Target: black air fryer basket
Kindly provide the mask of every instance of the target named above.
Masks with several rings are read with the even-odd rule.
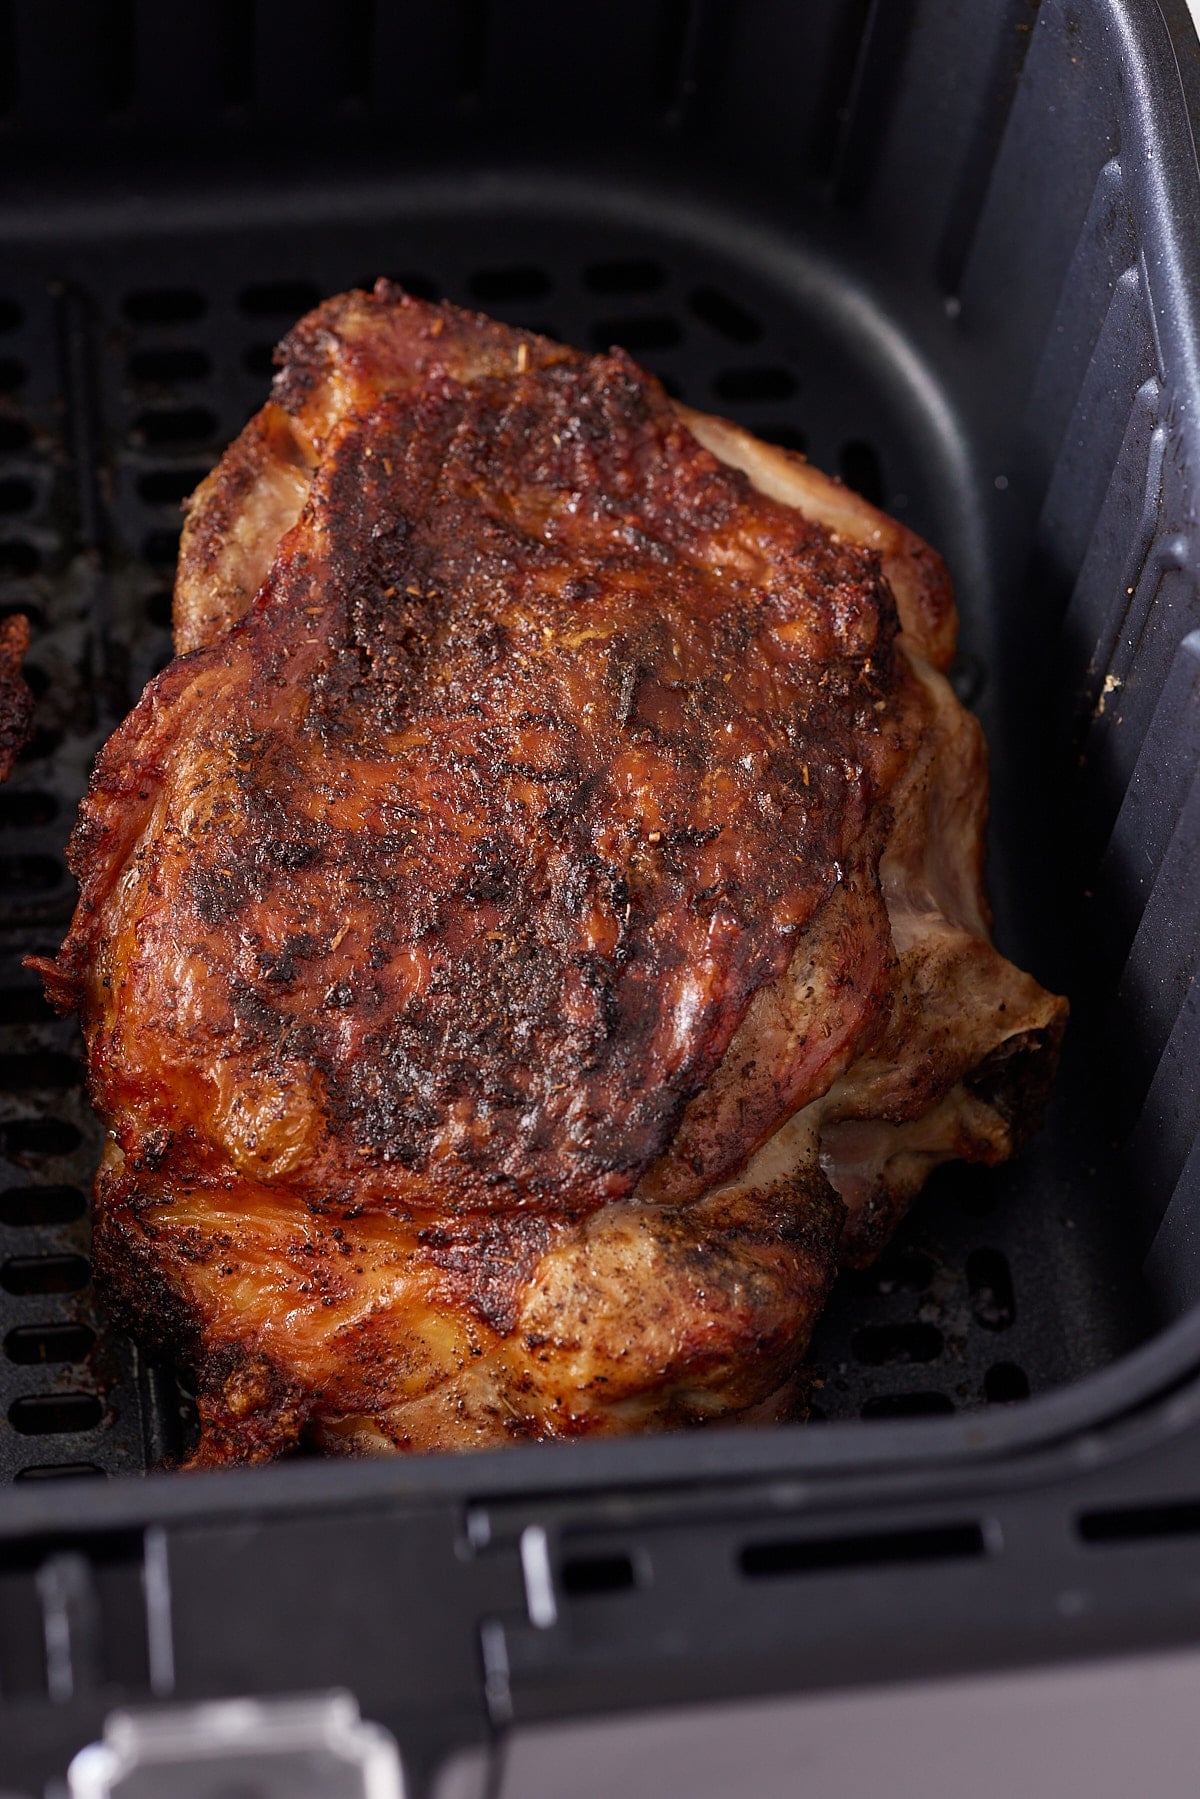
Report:
[[[1200,878],[1200,600],[1200,192],[1191,120],[1200,116],[1200,52],[1180,0],[461,0],[3,0],[0,30],[0,605],[30,616],[38,730],[0,801],[0,1789],[39,1796],[119,1707],[174,1706],[166,1750],[135,1724],[126,1794],[335,1792],[271,1761],[327,1725],[337,1688],[398,1738],[414,1793],[554,1793],[643,1792],[572,1719],[786,1696],[1189,1643],[1200,1576]],[[623,344],[686,401],[806,454],[937,544],[952,565],[963,620],[955,684],[986,725],[993,761],[992,888],[1000,946],[1073,1004],[1064,1065],[1044,1132],[1003,1170],[943,1169],[877,1268],[841,1280],[812,1347],[819,1383],[808,1425],[443,1457],[139,1478],[184,1440],[188,1397],[108,1327],[90,1289],[86,1195],[101,1135],[84,1099],[77,1028],[52,1018],[20,958],[57,947],[74,902],[62,850],[94,751],[169,655],[170,589],[183,499],[267,394],[273,342],[317,299],[382,274],[588,348]],[[155,1753],[184,1763],[209,1727],[187,1708],[220,1695],[265,1697],[255,1786],[178,1784],[155,1770]],[[747,1793],[771,1713],[740,1711]],[[733,1789],[699,1759],[686,1776],[698,1799]],[[671,1766],[646,1751],[645,1791],[672,1790]]]

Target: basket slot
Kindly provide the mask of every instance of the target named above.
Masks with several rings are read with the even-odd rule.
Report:
[[[1194,1142],[1183,1170],[1146,1257],[1145,1272],[1148,1281],[1158,1296],[1165,1315],[1171,1316],[1200,1302],[1200,1234],[1196,1229],[1196,1219],[1200,1204],[1200,1137]],[[1194,1081],[1194,1061],[1191,1077]]]
[[[856,98],[857,114],[845,151],[869,124],[874,136],[866,211],[871,239],[934,277],[944,293],[955,293],[973,238],[1032,35],[1036,0],[1004,0],[984,8],[947,8],[932,0],[920,0],[912,9],[906,40],[877,45],[878,81],[886,94],[886,106]],[[884,0],[883,18],[903,32],[905,20]],[[913,190],[921,192],[921,206],[912,206]]]
[[[385,4],[375,6],[370,77],[371,110],[410,142],[432,128],[447,127],[462,106],[478,106],[486,67],[487,6],[476,0],[414,0],[403,6]],[[420,70],[419,80],[413,80],[413,70]]]
[[[1137,610],[1137,590],[1148,578],[1154,591],[1154,539],[1159,520],[1163,457],[1166,442],[1161,391],[1153,376],[1142,384],[1127,415],[1124,432],[1112,461],[1103,459],[1110,472],[1104,497],[1087,510],[1094,521],[1064,616],[1063,635],[1069,669],[1075,673],[1075,687],[1090,713],[1101,718],[1107,708],[1098,707],[1131,614]],[[1071,521],[1063,497],[1052,487],[1043,518],[1040,547],[1050,546],[1063,568],[1069,567],[1089,520]],[[1058,477],[1066,491],[1083,477],[1088,436],[1109,420],[1085,402],[1073,422]]]
[[[76,1125],[67,1120],[37,1113],[31,1117],[9,1119],[0,1124],[0,1153],[17,1160],[23,1165],[42,1157],[64,1157],[76,1150],[82,1141],[82,1134]]]
[[[118,0],[16,0],[14,12],[16,106],[23,126],[74,133],[99,125],[129,100],[129,79],[133,64],[129,9]]]
[[[980,1524],[973,1522],[830,1538],[812,1537],[755,1542],[742,1549],[738,1562],[743,1577],[757,1579],[851,1569],[980,1558],[988,1552],[985,1536]]]
[[[723,43],[719,86],[723,141],[731,157],[770,173],[773,182],[789,186],[805,175],[823,177],[830,175],[869,12],[869,0],[806,0],[804,33],[796,32],[794,8],[777,0],[752,0],[736,8],[736,24]]]
[[[33,829],[51,824],[58,816],[59,802],[55,795],[43,791],[10,787],[0,792],[0,831]]]
[[[604,10],[603,28],[590,35],[587,54],[580,60],[569,83],[562,80],[562,12],[557,0],[495,0],[489,5],[481,68],[481,98],[489,120],[569,126],[573,136],[605,126],[618,110],[626,133],[646,132],[695,95],[688,93],[693,36],[699,9],[683,0],[610,0]]]
[[[136,108],[139,121],[148,125],[175,129],[212,126],[231,99],[229,31],[238,31],[237,12],[249,13],[249,6],[232,8],[218,0],[189,0],[186,6],[163,7],[158,0],[136,0]]]
[[[0,1284],[9,1295],[21,1296],[75,1293],[83,1289],[90,1281],[90,1266],[85,1256],[71,1253],[12,1256],[0,1265]]]
[[[327,0],[254,0],[254,5],[235,8],[243,30],[252,35],[253,83],[251,102],[257,122],[294,122],[299,114],[328,114],[345,95],[347,76],[345,22],[354,15],[353,7],[327,5]]]
[[[1200,884],[1196,883],[1195,846],[1200,839],[1200,780],[1195,781],[1159,868],[1118,987],[1117,1001],[1121,1020],[1137,1019],[1137,1031],[1122,1027],[1121,1093],[1129,1108],[1131,1122],[1159,1064],[1183,1007],[1195,1005],[1192,989],[1200,956]],[[1176,1107],[1186,1115],[1195,1105],[1194,1095],[1188,1092],[1177,1095]],[[1187,1081],[1194,1086],[1195,1062]]]
[[[1172,535],[1157,542],[1131,598],[1129,611],[1098,701],[1090,717],[1085,749],[1095,825],[1090,840],[1099,843],[1109,837],[1129,787],[1155,707],[1164,688],[1177,630],[1199,623],[1188,540]],[[1172,780],[1185,780],[1193,765],[1184,752],[1171,751]],[[1104,894],[1104,914],[1109,918],[1108,895]]]
[[[1042,603],[1063,606],[1066,651],[1077,688],[1082,671],[1091,668],[1102,681],[1125,602],[1125,592],[1149,553],[1156,523],[1157,496],[1150,475],[1154,431],[1161,419],[1161,400],[1142,312],[1140,282],[1132,270],[1118,284],[1053,471],[1038,523],[1034,561]]]
[[[1154,512],[1158,534],[1136,579],[1126,583],[1127,609],[1113,643],[1100,700],[1094,705],[1087,746],[1096,791],[1126,798],[1145,742],[1170,676],[1180,639],[1200,626],[1195,575],[1195,552],[1190,534],[1172,528],[1191,514],[1187,453],[1165,430],[1161,454],[1151,457],[1143,518]],[[1185,785],[1194,763],[1185,744],[1192,725],[1180,716],[1176,727],[1185,740],[1163,748],[1169,784]],[[1111,803],[1103,822],[1106,831],[1112,824]]]
[[[1188,1159],[1200,1132],[1200,1086],[1195,1079],[1200,1062],[1200,999],[1193,981],[1186,994],[1158,1064],[1138,1120],[1126,1146],[1125,1160],[1136,1173],[1142,1200],[1141,1212],[1148,1237],[1167,1208],[1165,1202],[1180,1186]]]
[[[949,52],[961,71],[950,90],[959,98],[956,126],[970,133],[959,156],[946,156],[940,145],[935,161],[922,160],[923,175],[936,196],[946,169],[958,167],[934,261],[935,276],[944,293],[955,293],[967,260],[1034,31],[1039,0],[1011,0],[1007,8],[990,8],[990,19],[976,11],[959,13],[960,33]],[[928,145],[929,106],[937,104],[937,90],[921,89],[922,108],[911,106],[919,85],[912,80],[905,84],[903,96],[917,129],[925,133],[920,142]],[[986,77],[980,93],[969,84],[969,73],[984,51],[987,55]],[[945,51],[923,67],[939,71]],[[991,41],[980,26],[992,25]],[[939,75],[938,86],[943,93],[948,85]]]
[[[4,1350],[9,1360],[19,1365],[39,1366],[51,1364],[78,1363],[86,1360],[96,1342],[95,1332],[88,1326],[74,1323],[57,1323],[19,1326],[8,1332],[4,1340]]]
[[[1200,632],[1193,632],[1176,647],[1172,664],[1141,746],[1097,878],[1096,889],[1104,896],[1098,924],[1108,963],[1116,969],[1124,961],[1145,905],[1149,887],[1175,829],[1200,764]]]
[[[16,1229],[60,1225],[74,1222],[85,1215],[87,1203],[85,1194],[76,1186],[64,1185],[16,1186],[0,1191],[0,1224]]]
[[[1097,296],[1112,294],[1119,281],[1137,266],[1139,244],[1119,161],[1114,157],[1101,167],[1063,284],[1026,407],[1022,441],[1032,492],[1041,493],[1048,483],[1113,300],[1098,305]]]
[[[916,0],[872,0],[859,48],[849,93],[844,108],[840,110],[841,129],[837,136],[832,173],[834,196],[843,206],[852,207],[861,203],[872,181],[879,162],[899,84],[899,76],[909,52]]]
[[[1102,45],[1094,57],[1086,34],[1099,15],[1086,14],[1071,31],[1055,16],[1064,10],[1060,0],[1049,0],[1041,7],[960,283],[962,314],[977,337],[986,335],[993,367],[1005,370],[1005,392],[1018,402],[1026,395],[1051,332],[1065,280],[1086,223],[1100,171],[1117,153],[1116,119],[1120,112],[1101,89],[1108,73]],[[1105,289],[1097,287],[1087,297],[1092,308]],[[1086,317],[1078,319],[1078,328],[1087,331]]]

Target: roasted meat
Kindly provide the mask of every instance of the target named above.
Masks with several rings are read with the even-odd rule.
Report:
[[[782,1413],[838,1261],[870,1257],[937,1161],[1007,1157],[1035,1117],[1055,1059],[1065,1008],[991,948],[981,879],[986,776],[981,734],[944,681],[956,620],[943,565],[919,540],[795,458],[677,406],[621,352],[594,358],[383,284],[324,304],[285,339],[273,395],[192,500],[176,588],[177,656],[101,754],[71,845],[80,906],[46,986],[84,1021],[92,1097],[110,1131],[96,1192],[95,1257],[111,1301],[142,1340],[190,1369],[200,1400],[199,1463],[268,1457],[305,1440],[344,1451],[446,1448]]]
[[[22,663],[29,646],[30,630],[25,615],[16,614],[0,619],[0,781],[8,780],[19,753],[31,737],[34,705],[33,695],[22,673]]]

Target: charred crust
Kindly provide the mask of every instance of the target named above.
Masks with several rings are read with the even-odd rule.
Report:
[[[557,1233],[547,1218],[526,1212],[504,1217],[487,1216],[451,1220],[418,1231],[417,1241],[424,1256],[445,1278],[446,1299],[470,1313],[498,1337],[510,1336],[516,1325],[525,1288],[531,1273]]]
[[[155,1357],[178,1369],[194,1383],[201,1422],[200,1441],[184,1465],[198,1467],[271,1459],[297,1445],[313,1401],[271,1358],[250,1344],[214,1342],[187,1287],[186,1266],[220,1254],[220,1245],[196,1230],[179,1236],[155,1229],[155,1207],[142,1196],[100,1193],[95,1211],[92,1252],[97,1285],[110,1315]]]
[[[287,1377],[271,1357],[240,1345],[223,1345],[216,1348],[206,1359],[196,1397],[200,1420],[200,1440],[183,1466],[194,1469],[271,1460],[298,1447],[316,1397]]]
[[[849,1270],[864,1270],[872,1265],[885,1248],[906,1208],[908,1196],[901,1196],[881,1181],[848,1216],[841,1234],[837,1255],[838,1265]]]
[[[204,1359],[203,1332],[199,1312],[163,1253],[164,1246],[151,1222],[138,1216],[136,1200],[114,1202],[99,1192],[93,1216],[92,1259],[97,1285],[117,1326],[127,1330],[154,1355],[195,1374],[202,1368]]]
[[[0,620],[0,781],[6,780],[11,773],[19,753],[29,740],[32,733],[34,697],[22,673],[22,663],[29,646],[29,624],[24,615],[14,614]]]

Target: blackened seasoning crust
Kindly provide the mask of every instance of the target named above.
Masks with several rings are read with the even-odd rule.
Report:
[[[29,646],[29,623],[23,615],[15,614],[0,620],[0,781],[6,780],[11,773],[19,753],[31,737],[34,705],[33,695],[22,673],[22,663]]]

